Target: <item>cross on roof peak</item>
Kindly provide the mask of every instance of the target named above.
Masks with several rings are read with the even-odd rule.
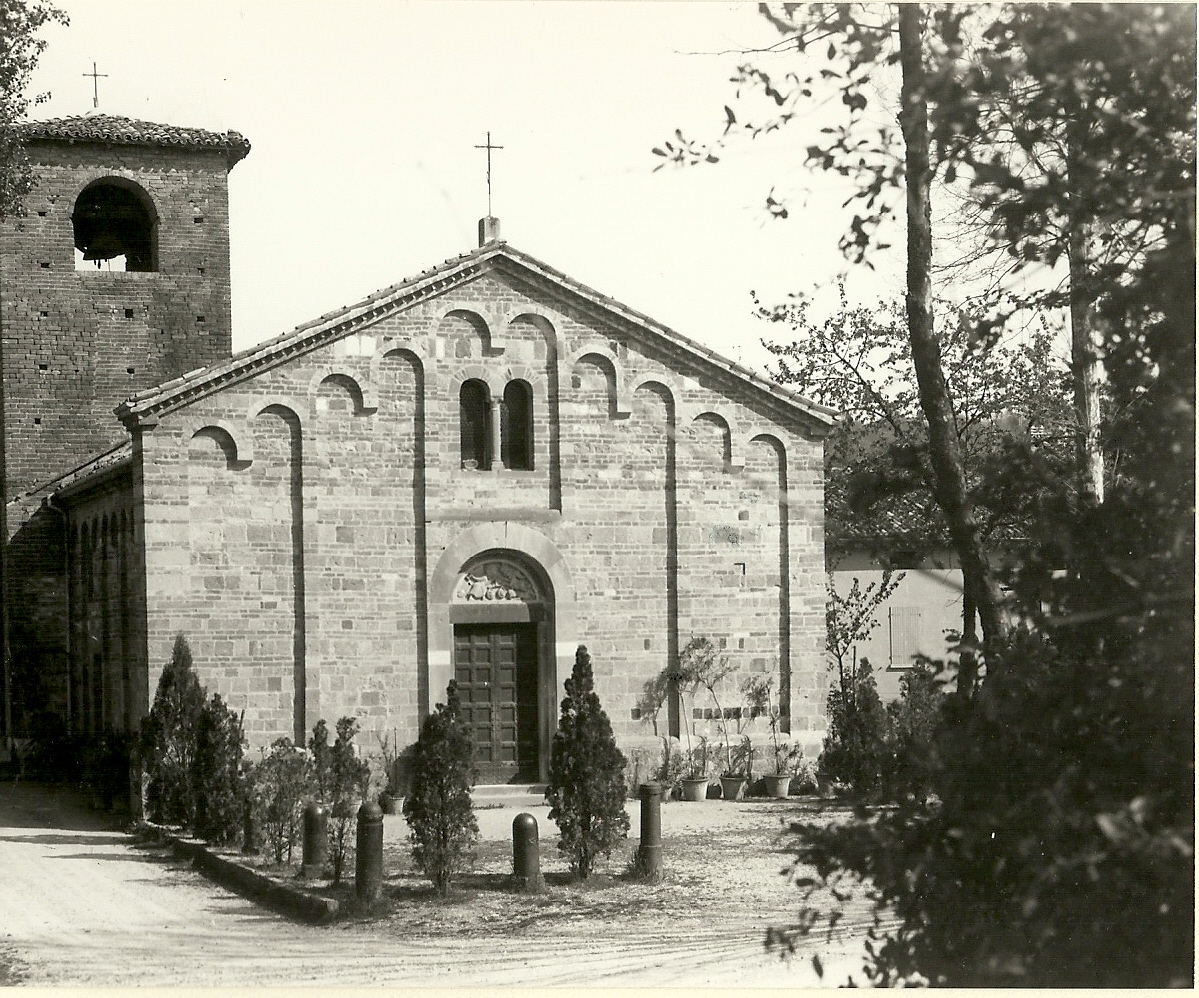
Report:
[[[492,150],[500,150],[505,147],[492,144],[491,139],[490,131],[486,132],[486,144],[482,145],[475,145],[475,149],[486,149],[487,153],[487,170],[486,175],[488,194],[488,217],[492,217],[491,156]]]

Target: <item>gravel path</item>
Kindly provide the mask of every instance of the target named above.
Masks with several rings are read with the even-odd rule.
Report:
[[[36,786],[3,784],[0,795],[0,984],[129,986],[373,985],[378,984],[552,986],[612,985],[813,986],[819,983],[806,959],[785,963],[762,949],[763,925],[786,908],[763,910],[733,891],[718,919],[681,911],[664,914],[657,903],[631,915],[590,907],[587,913],[535,918],[516,931],[510,919],[472,921],[473,932],[416,931],[402,909],[387,920],[311,927],[290,922],[214,885],[157,849],[136,847],[103,816],[91,814],[66,797]],[[741,806],[708,802],[689,811],[681,804],[667,805],[664,826],[700,835],[704,828],[747,820]],[[480,811],[481,824],[493,854],[501,857],[516,808]],[[861,964],[856,942],[821,950],[834,982]],[[778,859],[758,860],[741,873],[758,878],[778,871]],[[495,893],[489,903],[510,915],[526,900]],[[387,819],[389,853],[402,836],[403,820]],[[659,900],[671,902],[688,881],[681,876]],[[543,814],[530,807],[542,823],[543,857],[550,854]],[[475,898],[458,909],[473,912]],[[638,811],[631,805],[635,836]]]

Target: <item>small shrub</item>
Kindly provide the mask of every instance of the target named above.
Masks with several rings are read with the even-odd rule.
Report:
[[[591,661],[585,647],[579,646],[571,676],[566,680],[559,725],[552,744],[549,780],[545,797],[551,806],[549,817],[557,822],[561,833],[559,849],[569,857],[573,870],[583,879],[588,878],[598,855],[609,855],[617,840],[627,836],[630,821],[625,809],[624,757],[617,747],[608,718],[595,694]]]
[[[334,884],[340,884],[346,858],[351,852],[358,808],[368,792],[370,777],[369,764],[357,757],[353,740],[358,730],[356,718],[342,717],[336,724],[336,740],[328,752],[328,783],[327,790],[330,809],[329,838]]]
[[[252,773],[252,792],[259,825],[276,863],[291,862],[293,850],[301,831],[301,812],[305,799],[314,793],[313,767],[309,756],[288,738],[280,738],[254,767]]]
[[[447,896],[454,874],[472,865],[479,831],[470,794],[474,782],[473,745],[469,731],[461,717],[456,683],[451,681],[447,689],[447,700],[426,718],[415,746],[411,787],[403,805],[403,813],[410,829],[414,862],[433,882],[439,895]]]
[[[193,765],[193,784],[196,796],[194,826],[196,835],[210,842],[225,844],[235,841],[244,829],[244,789],[241,777],[241,768],[244,745],[242,715],[227,707],[219,694],[213,694],[201,714],[197,728],[197,741]]]
[[[933,786],[935,737],[942,710],[944,695],[936,673],[927,659],[918,659],[915,667],[900,678],[901,697],[887,705],[888,730],[887,735],[888,756],[883,776],[883,795],[890,800],[899,800],[910,796],[922,801],[927,798]]]
[[[141,756],[148,780],[146,809],[153,821],[190,826],[194,821],[196,799],[193,783],[194,759],[199,721],[205,706],[205,692],[193,670],[191,653],[185,638],[181,634],[176,637],[171,658],[160,677],[151,711],[143,724],[141,740]]]
[[[846,673],[843,682],[832,685],[828,698],[828,731],[825,738],[821,760],[822,774],[836,781],[847,784],[857,793],[863,795],[877,794],[882,785],[885,761],[887,754],[887,714],[878,696],[876,684],[869,661],[863,658],[852,675]]]

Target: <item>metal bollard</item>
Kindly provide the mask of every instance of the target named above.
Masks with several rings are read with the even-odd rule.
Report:
[[[643,783],[639,788],[641,807],[640,829],[641,839],[637,855],[637,869],[639,876],[646,880],[657,881],[662,875],[661,803],[665,787],[657,783]]]
[[[536,818],[528,813],[521,813],[514,818],[512,827],[513,843],[513,877],[517,889],[523,893],[539,893],[545,890],[545,883],[539,867],[539,836]]]
[[[306,879],[321,877],[326,864],[327,852],[327,810],[316,801],[311,801],[305,806],[303,818],[302,860],[301,875]]]
[[[378,803],[368,802],[359,807],[357,818],[355,889],[357,899],[371,904],[379,898],[382,886],[383,866],[383,815]]]

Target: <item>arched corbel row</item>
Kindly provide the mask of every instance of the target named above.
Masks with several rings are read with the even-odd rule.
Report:
[[[509,308],[504,314],[502,324],[505,332],[517,321],[523,319],[529,320],[532,324],[538,327],[551,338],[553,343],[555,360],[561,357],[563,350],[563,344],[555,323],[541,311],[524,305],[517,305]]]
[[[405,354],[415,360],[425,378],[429,377],[436,365],[436,361],[430,357],[425,349],[417,344],[406,341],[400,341],[393,339],[385,339],[376,350],[370,360],[370,381],[373,390],[380,382],[382,362],[391,354]]]
[[[439,323],[450,317],[460,317],[465,319],[479,332],[483,356],[503,353],[506,348],[506,340],[502,331],[504,327],[501,319],[491,307],[479,302],[463,302],[459,301],[440,312]]]
[[[739,471],[744,468],[744,442],[743,435],[739,432],[736,420],[724,412],[714,408],[697,408],[688,419],[687,425],[693,424],[697,419],[707,416],[718,420],[724,425],[725,441],[727,452],[727,462],[726,471]]]
[[[245,423],[240,424],[221,418],[197,418],[187,425],[184,438],[189,442],[204,430],[213,429],[219,430],[229,438],[233,448],[233,461],[247,465],[253,462],[254,458],[253,438]]]
[[[247,408],[246,419],[247,425],[251,424],[264,410],[273,406],[290,410],[298,421],[303,430],[310,420],[311,412],[307,404],[307,398],[302,402],[291,396],[279,395],[254,397]]]
[[[601,359],[611,366],[611,372],[613,380],[613,396],[610,400],[611,413],[616,418],[626,418],[632,413],[626,396],[623,365],[606,345],[590,344],[572,353],[567,364],[568,370],[572,370],[580,361],[594,357]]]
[[[317,370],[309,381],[308,392],[310,408],[315,411],[315,401],[319,394],[320,386],[326,381],[332,378],[344,378],[353,383],[358,393],[355,415],[377,412],[378,404],[377,391],[372,381],[362,380],[359,375],[345,368],[334,365],[326,365]]]

